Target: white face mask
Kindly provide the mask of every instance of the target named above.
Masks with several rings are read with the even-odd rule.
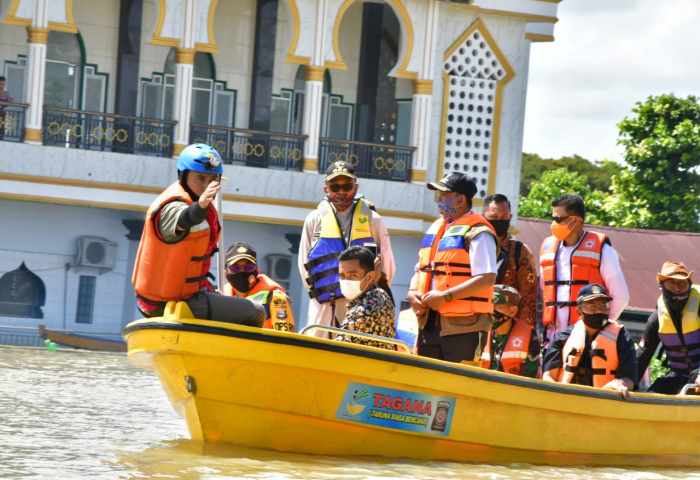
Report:
[[[365,280],[366,276],[361,280],[339,280],[340,286],[341,291],[344,297],[349,300],[353,300],[362,294],[364,289],[361,287],[361,283]]]

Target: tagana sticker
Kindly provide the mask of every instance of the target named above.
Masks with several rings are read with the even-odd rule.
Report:
[[[357,383],[349,382],[336,412],[335,418],[364,424],[441,436],[449,436],[451,424],[456,398],[430,395],[402,390],[392,389]]]

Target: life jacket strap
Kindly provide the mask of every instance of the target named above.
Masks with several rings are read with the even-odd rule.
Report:
[[[545,306],[563,307],[567,307],[576,306],[578,302],[566,301],[560,301],[556,302],[545,302]]]
[[[331,284],[318,288],[314,288],[309,291],[309,296],[311,299],[315,298],[320,295],[327,292],[334,292],[340,288],[340,284],[336,282],[336,283]]]
[[[313,267],[331,260],[335,259],[339,256],[339,252],[331,252],[331,253],[324,255],[308,261],[304,265],[307,271],[311,271]]]
[[[607,357],[604,349],[591,349],[590,352],[590,356],[593,357],[599,357],[607,361]]]
[[[315,284],[319,280],[331,276],[338,274],[338,269],[334,268],[328,269],[308,276],[306,279],[307,284],[311,285]]]
[[[585,280],[552,280],[548,281],[545,281],[544,285],[587,285],[589,282]]]

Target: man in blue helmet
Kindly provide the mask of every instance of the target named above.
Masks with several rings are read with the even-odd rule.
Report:
[[[136,259],[132,280],[136,292],[138,309],[147,317],[161,316],[168,301],[185,301],[196,318],[223,321],[252,326],[262,326],[265,319],[265,312],[262,306],[249,300],[215,293],[209,278],[213,278],[209,272],[212,257],[216,251],[221,228],[217,212],[212,203],[219,190],[223,167],[219,153],[209,145],[194,144],[185,148],[180,154],[177,165],[179,180],[172,184],[153,202],[147,213],[142,237]]]

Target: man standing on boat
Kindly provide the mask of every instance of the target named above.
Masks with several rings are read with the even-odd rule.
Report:
[[[438,191],[438,207],[442,216],[432,224],[423,240],[415,273],[409,284],[408,300],[418,319],[419,329],[417,345],[417,353],[422,356],[456,362],[480,364],[480,355],[493,321],[493,290],[497,269],[496,263],[498,239],[492,226],[481,214],[472,212],[472,200],[477,191],[477,185],[464,174],[455,172],[449,174],[438,182],[428,184],[429,189]]]
[[[246,298],[261,304],[265,310],[266,318],[263,328],[294,332],[294,318],[291,309],[291,301],[282,286],[268,276],[260,272],[257,263],[257,254],[255,249],[248,244],[239,242],[231,245],[228,249],[226,255],[226,274],[227,282],[224,287],[224,294],[241,298]]]
[[[343,161],[338,161],[329,165],[326,171],[324,191],[327,197],[306,217],[299,247],[298,266],[306,287],[311,298],[309,305],[307,325],[317,324],[338,327],[345,315],[346,307],[346,300],[341,292],[338,274],[338,255],[348,247],[361,245],[370,242],[378,244],[378,255],[383,273],[376,283],[388,292],[395,272],[395,265],[389,237],[385,224],[374,208],[373,204],[357,194],[359,186],[356,182],[357,177],[353,166]],[[327,333],[319,332],[317,336],[327,337]]]
[[[535,329],[527,323],[516,318],[521,300],[521,294],[513,287],[499,284],[494,286],[494,320],[492,330],[489,332],[481,364],[482,368],[494,370],[537,379],[540,372],[540,345]]]
[[[629,293],[616,251],[612,247],[609,239],[605,234],[584,230],[585,208],[582,197],[574,194],[565,194],[552,201],[552,221],[551,228],[553,235],[545,239],[540,250],[540,286],[543,292],[544,310],[542,319],[545,329],[544,347],[548,346],[557,333],[578,320],[576,313],[577,296],[583,286],[593,283],[602,284],[609,291],[611,298],[609,320],[616,320],[629,302]]]
[[[220,156],[214,148],[204,144],[192,144],[182,151],[177,162],[178,180],[167,188],[152,204],[147,213],[142,237],[137,254],[132,280],[136,292],[138,309],[147,317],[162,316],[167,301],[185,301],[195,318],[214,320],[253,326],[262,326],[266,313],[261,305],[245,299],[227,296],[215,292],[209,280],[211,260],[216,251],[221,227],[213,201],[219,191],[223,170]]]
[[[538,291],[537,266],[535,259],[529,247],[521,242],[512,238],[509,234],[509,228],[512,217],[510,200],[503,194],[492,194],[485,198],[482,212],[484,217],[492,224],[500,240],[501,253],[498,258],[497,284],[512,286],[519,292],[521,299],[519,303],[518,318],[533,327],[537,328],[537,320],[536,316]]]
[[[545,353],[543,364],[543,379],[548,381],[592,386],[620,391],[625,399],[630,399],[629,392],[637,387],[637,368],[634,343],[624,326],[620,323],[609,319],[612,299],[602,285],[592,283],[581,288],[578,294],[576,312],[579,322],[574,323],[558,333]]]
[[[657,310],[648,318],[644,334],[637,351],[637,367],[640,376],[644,374],[659,344],[663,344],[670,366],[670,372],[663,377],[657,378],[647,391],[655,393],[676,395],[687,384],[700,384],[700,287],[692,284],[693,271],[689,271],[682,262],[666,261],[657,275],[657,281],[662,292],[657,301]]]

